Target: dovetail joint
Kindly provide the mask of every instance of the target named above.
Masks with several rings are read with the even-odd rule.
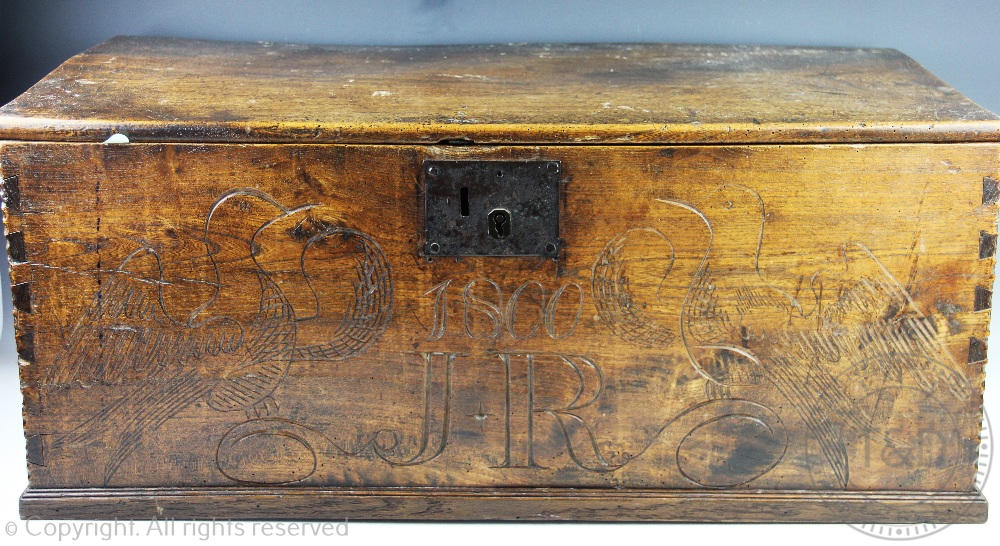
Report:
[[[15,339],[17,353],[20,361],[30,364],[34,362],[35,355],[34,346],[34,337],[33,332],[29,331],[17,335]]]
[[[969,344],[968,357],[968,364],[985,362],[987,358],[987,346],[985,340],[971,336]]]
[[[11,287],[12,297],[12,302],[15,309],[25,313],[31,313],[32,311],[30,283],[25,282],[16,284]]]
[[[0,178],[0,194],[6,206],[9,211],[15,212],[20,210],[20,200],[19,181],[17,175],[6,178]]]
[[[993,257],[995,255],[997,240],[997,235],[989,233],[985,231],[980,231],[979,252],[979,259],[984,259]]]
[[[8,254],[11,263],[24,263],[26,260],[26,254],[24,244],[24,239],[23,232],[19,231],[6,234]]]
[[[44,436],[37,434],[33,434],[26,437],[26,459],[29,464],[40,466],[45,466],[45,459]]]
[[[982,286],[975,286],[974,307],[974,311],[979,311],[991,309],[992,291]]]
[[[998,200],[1000,200],[1000,181],[991,177],[983,177],[983,188],[982,203],[985,205],[997,204]]]

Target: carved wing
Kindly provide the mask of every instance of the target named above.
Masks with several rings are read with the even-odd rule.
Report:
[[[735,326],[730,319],[730,313],[722,304],[716,294],[717,284],[708,264],[693,281],[683,306],[683,319],[685,327],[685,336],[689,338],[689,343],[696,344],[714,344],[735,341],[730,339]]]
[[[296,326],[292,307],[273,280],[263,273],[258,273],[261,291],[260,311],[247,329],[241,365],[231,369],[219,383],[213,388],[208,400],[210,406],[220,411],[247,410],[268,398],[281,382],[289,368],[295,347]]]
[[[145,249],[132,254],[119,269],[102,279],[100,288],[71,331],[58,360],[63,366],[53,368],[47,383],[114,384],[135,384],[134,389],[105,407],[67,434],[55,438],[53,447],[98,442],[109,433],[114,436],[112,452],[105,466],[104,483],[108,483],[123,462],[140,446],[143,435],[157,429],[167,420],[204,395],[211,386],[193,370],[182,368],[184,359],[203,350],[209,343],[222,347],[208,338],[233,335],[208,329],[198,334],[191,334],[172,322],[163,311],[159,295],[159,283],[163,282],[155,252]],[[151,258],[156,274],[143,276],[125,269],[126,264],[136,270],[141,256]]]
[[[641,298],[637,292],[637,285],[660,288],[673,268],[675,257],[673,245],[663,233],[652,227],[628,229],[608,242],[593,264],[591,285],[593,290],[595,306],[602,321],[620,338],[634,344],[645,347],[658,347],[671,343],[675,337],[675,332],[669,325],[655,319],[645,309],[649,306],[656,306],[659,293],[656,298]]]
[[[231,321],[216,321],[195,329],[190,329],[170,318],[163,308],[160,288],[165,283],[158,255],[152,249],[144,248],[134,252],[112,273],[100,276],[100,287],[71,330],[57,358],[58,366],[53,366],[46,380],[47,385],[77,383],[87,386],[97,384],[118,384],[155,379],[169,369],[176,368],[184,361],[211,351],[233,351],[241,344],[242,332],[238,324]]]
[[[83,385],[108,384],[131,385],[131,390],[90,417],[67,434],[56,437],[52,446],[96,443],[110,435],[112,450],[105,467],[104,481],[107,485],[124,461],[142,445],[143,437],[154,431],[195,401],[202,398],[219,382],[205,364],[215,358],[222,362],[232,362],[243,345],[243,331],[236,322],[226,319],[214,319],[197,328],[188,327],[169,318],[163,308],[160,288],[164,282],[158,255],[151,249],[140,249],[129,256],[117,270],[102,278],[100,288],[71,331],[59,357],[64,365],[54,369],[48,380],[49,384],[79,383]]]
[[[955,362],[940,338],[934,318],[927,316],[917,307],[905,289],[875,256],[863,245],[855,244],[845,247],[844,255],[848,268],[846,279],[840,283],[837,300],[824,309],[822,318],[825,329],[837,328],[842,332],[830,346],[850,360],[854,372],[861,377],[873,377],[900,382],[911,380],[922,390],[929,393],[944,393],[962,399],[971,388],[968,379],[955,369]]]
[[[888,382],[900,383],[909,379],[927,393],[947,392],[959,397],[970,388],[966,378],[946,364],[952,359],[938,337],[933,320],[920,312],[906,291],[869,250],[858,244],[844,249],[845,273],[833,282],[833,302],[819,304],[821,313],[814,327],[802,327],[810,320],[798,321],[800,327],[785,330],[770,336],[770,345],[761,359],[766,377],[792,404],[817,440],[839,483],[845,487],[850,477],[844,441],[847,434],[873,434],[891,442],[879,429],[878,416],[869,414],[856,398],[855,386],[863,389]],[[831,370],[840,371],[836,377]]]

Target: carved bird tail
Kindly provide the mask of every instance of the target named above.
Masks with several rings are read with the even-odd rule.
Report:
[[[763,368],[765,374],[778,391],[789,401],[820,445],[820,449],[834,474],[838,485],[845,488],[850,480],[848,457],[843,435],[845,425],[842,420],[851,416],[852,412],[837,411],[839,405],[830,399],[844,396],[837,386],[832,383],[833,378],[820,369],[804,370],[795,363],[783,358],[775,358]]]
[[[151,379],[129,394],[110,404],[66,435],[58,438],[53,447],[95,443],[110,434],[115,438],[111,443],[115,447],[105,466],[104,485],[108,484],[123,462],[143,444],[143,439],[152,434],[168,420],[197,400],[205,396],[211,386],[194,372],[189,371]]]
[[[392,316],[393,298],[393,287],[389,263],[382,249],[376,241],[362,232],[348,228],[329,227],[311,237],[307,242],[301,255],[300,267],[316,299],[319,317],[323,317],[327,311],[324,300],[313,285],[317,278],[309,272],[304,258],[311,247],[320,246],[327,240],[334,240],[352,247],[354,277],[352,281],[354,295],[349,308],[345,310],[341,324],[326,343],[296,347],[293,354],[296,361],[340,361],[360,354],[372,346],[385,330]]]

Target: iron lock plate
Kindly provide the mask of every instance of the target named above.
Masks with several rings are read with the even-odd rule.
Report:
[[[560,249],[559,228],[559,185],[562,169],[560,161],[481,161],[425,160],[421,168],[424,196],[424,254],[430,256],[528,256],[557,257]]]

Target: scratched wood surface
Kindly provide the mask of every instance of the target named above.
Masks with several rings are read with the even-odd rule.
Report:
[[[872,49],[637,44],[448,46],[407,48],[359,48],[119,37],[72,58],[22,96],[0,109],[0,139],[102,141],[113,131],[125,132],[133,141],[172,142],[434,143],[446,139],[469,139],[478,143],[875,142],[1000,140],[1000,121],[896,50]]]
[[[685,490],[974,491],[996,227],[1000,148],[997,144],[457,147],[453,146],[96,144],[7,142],[0,149],[32,489],[105,487],[379,487],[383,486],[612,488]],[[560,256],[435,258],[424,255],[421,161],[428,159],[560,161]]]

